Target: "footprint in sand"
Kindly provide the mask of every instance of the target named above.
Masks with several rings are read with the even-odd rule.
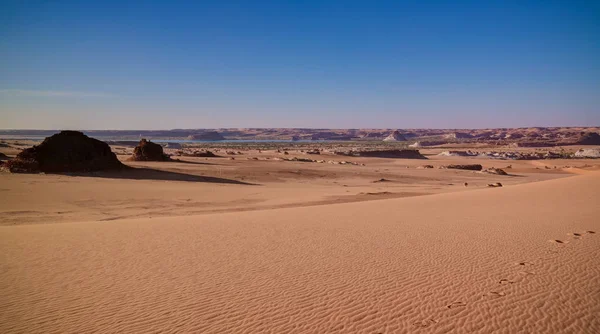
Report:
[[[490,297],[495,298],[502,297],[506,295],[506,293],[502,292],[492,291],[485,294],[483,295],[486,297]]]
[[[465,307],[466,305],[466,303],[464,302],[454,302],[446,306],[447,308],[452,309],[452,308]]]
[[[571,236],[575,239],[581,239],[582,235],[581,233],[567,233],[567,235]]]
[[[549,240],[549,242],[557,244],[564,244],[568,243],[567,241],[563,241],[558,239],[552,239],[554,240]]]
[[[594,234],[597,232],[593,231],[586,231],[587,234]]]
[[[499,282],[499,284],[504,285],[513,284],[517,282],[515,280],[505,279],[501,279]]]
[[[424,328],[428,327],[437,323],[438,323],[438,321],[433,319],[428,319],[419,321],[413,323],[414,326]]]

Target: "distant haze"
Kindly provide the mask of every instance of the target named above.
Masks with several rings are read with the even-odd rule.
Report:
[[[342,128],[488,128],[539,126],[600,126],[600,3],[593,1],[467,1],[453,4],[443,1],[415,2],[289,1],[165,3],[118,1],[89,2],[71,1],[3,1],[0,10],[0,129],[141,129],[270,127]]]

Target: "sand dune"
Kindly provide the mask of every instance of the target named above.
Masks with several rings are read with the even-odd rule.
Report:
[[[94,332],[154,333],[163,332],[236,333],[350,333],[457,332],[600,333],[600,232],[600,215],[597,195],[600,188],[600,172],[560,179],[505,187],[388,200],[283,209],[179,217],[0,227],[0,252],[2,256],[0,282],[0,333],[71,333]]]

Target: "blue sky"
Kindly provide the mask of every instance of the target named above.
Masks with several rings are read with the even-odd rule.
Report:
[[[447,128],[600,125],[600,1],[280,1],[211,1],[154,3],[122,1],[0,1],[0,128],[151,129],[228,127]]]

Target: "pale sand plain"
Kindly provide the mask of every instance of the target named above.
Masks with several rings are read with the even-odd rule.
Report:
[[[557,160],[529,162],[483,161],[484,167],[512,164],[511,176],[486,175],[473,172],[415,168],[423,164],[441,165],[458,161],[474,162],[478,159],[432,157],[426,161],[382,159],[360,159],[366,166],[327,165],[295,162],[212,159],[190,159],[190,163],[137,163],[132,165],[145,169],[118,175],[101,173],[94,176],[1,174],[2,214],[0,232],[0,333],[149,333],[170,332],[193,333],[472,333],[596,333],[600,330],[600,232],[599,200],[600,174],[594,161]],[[503,182],[504,188],[485,188],[489,182]],[[383,178],[390,182],[373,182]]]

